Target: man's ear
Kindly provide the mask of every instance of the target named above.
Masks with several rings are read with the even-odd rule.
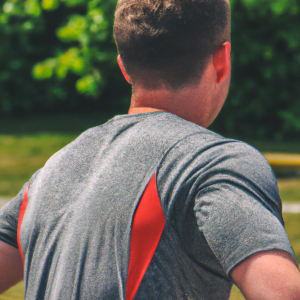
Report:
[[[117,60],[120,68],[124,77],[129,84],[131,84],[131,80],[124,67],[121,59],[120,55],[118,55]]]
[[[229,42],[224,42],[226,43],[222,44],[220,48],[214,53],[213,60],[214,67],[216,71],[217,77],[217,83],[220,84],[226,76],[230,73],[231,65],[231,59],[230,55],[231,47],[231,43]]]

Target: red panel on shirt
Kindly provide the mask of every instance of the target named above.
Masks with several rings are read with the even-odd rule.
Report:
[[[20,209],[18,224],[17,233],[17,240],[19,249],[23,263],[24,266],[24,258],[21,246],[20,237],[20,233],[23,220],[27,208],[28,202],[28,192],[29,184],[27,184],[24,191],[23,200]]]
[[[131,236],[131,243],[129,264],[126,289],[126,300],[132,300],[140,284],[147,269],[154,254],[164,228],[165,222],[165,218],[157,190],[156,181],[156,174],[155,172],[146,188],[137,209],[133,220]]]

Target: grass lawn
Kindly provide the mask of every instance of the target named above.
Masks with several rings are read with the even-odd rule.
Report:
[[[24,299],[24,283],[23,281],[18,284],[1,295],[0,296],[0,300],[20,300]]]
[[[300,178],[298,177],[296,178],[281,178],[277,179],[278,184],[280,192],[281,197],[283,202],[300,202]]]
[[[42,167],[48,158],[54,153],[76,138],[79,134],[90,127],[96,126],[113,117],[113,113],[108,113],[83,116],[78,116],[63,115],[8,119],[2,119],[0,123],[0,196],[12,197],[16,195],[23,185],[38,169]],[[294,178],[279,178],[278,183],[283,202],[300,202],[300,177]],[[300,264],[300,214],[284,214],[284,218],[286,223],[286,229],[297,257]],[[262,152],[273,152],[300,153],[300,143],[277,143],[262,141],[247,141]],[[24,298],[23,283],[21,283],[0,296],[0,300],[16,300]],[[231,295],[230,300],[242,300],[244,298],[238,289],[234,287]]]
[[[76,135],[68,134],[57,134],[37,134],[17,136],[9,135],[0,135],[0,195],[3,196],[12,197],[16,195],[23,185],[35,172],[43,166],[46,161],[51,155],[70,142],[76,137]]]
[[[231,293],[230,300],[245,300],[245,299],[243,295],[239,289],[234,285],[233,286]],[[2,300],[1,297],[0,300]]]

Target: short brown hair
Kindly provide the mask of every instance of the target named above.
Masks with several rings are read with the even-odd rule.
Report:
[[[189,84],[193,85],[200,81],[208,58],[221,44],[230,39],[230,7],[226,0],[119,0],[115,14],[114,33],[117,46],[125,68],[133,80],[137,79],[142,82],[145,88],[154,89],[164,84],[168,88],[177,89]],[[151,74],[155,76],[147,76],[141,80],[141,74]]]

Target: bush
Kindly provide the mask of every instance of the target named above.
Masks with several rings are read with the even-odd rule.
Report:
[[[300,129],[300,87],[299,83],[300,77],[300,0],[236,0],[232,2],[232,34],[233,60],[232,81],[229,96],[226,104],[213,127],[225,134],[255,138],[263,138],[279,140],[299,137]]]
[[[6,0],[0,9],[0,36],[1,40],[0,57],[0,114],[49,111],[76,111],[102,109],[113,109],[129,106],[130,88],[123,79],[116,62],[117,53],[113,37],[113,16],[117,0]],[[232,83],[227,103],[212,128],[226,135],[280,140],[298,137],[300,132],[300,86],[298,82],[300,78],[300,0],[231,0],[232,12],[232,56],[233,60]]]
[[[127,93],[130,98],[130,87],[124,82],[118,68],[116,60],[117,53],[113,37],[113,17],[116,1],[82,0],[8,0],[1,6],[0,17],[0,36],[1,40],[0,59],[0,114],[9,114],[62,111],[93,111],[97,109],[115,109],[116,105],[124,105],[123,95]],[[112,96],[107,102],[108,95]],[[114,85],[118,85],[117,89]]]

